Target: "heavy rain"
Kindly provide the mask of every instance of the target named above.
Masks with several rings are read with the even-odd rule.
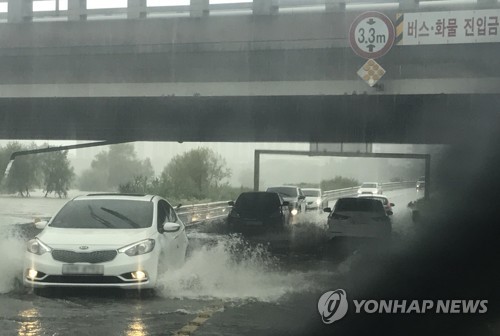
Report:
[[[0,3],[1,44],[0,49],[0,317],[0,335],[365,335],[369,333],[397,335],[500,335],[499,215],[497,209],[500,119],[499,2],[486,0],[461,1],[225,0],[5,0]]]

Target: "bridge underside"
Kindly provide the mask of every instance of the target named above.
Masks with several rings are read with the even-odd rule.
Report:
[[[449,95],[356,95],[332,96],[172,97],[18,98],[0,99],[0,138],[7,139],[97,140],[174,141],[234,141],[333,142],[423,143],[452,143],[454,139],[463,139],[473,134],[480,134],[485,127],[500,125],[500,95],[463,94]]]

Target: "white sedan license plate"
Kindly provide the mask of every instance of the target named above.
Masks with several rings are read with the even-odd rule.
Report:
[[[89,265],[69,264],[64,264],[62,267],[62,273],[65,274],[72,274],[97,275],[103,275],[104,273],[104,265]]]

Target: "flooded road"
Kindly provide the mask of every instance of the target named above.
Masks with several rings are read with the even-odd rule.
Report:
[[[33,198],[27,206],[24,199],[17,199],[7,207],[2,199],[2,213],[0,253],[3,257],[0,262],[0,328],[2,335],[185,335],[193,333],[197,335],[254,335],[307,334],[311,325],[323,325],[317,310],[318,297],[326,291],[342,287],[349,281],[350,264],[365,252],[362,246],[335,247],[331,249],[325,237],[326,214],[306,214],[290,232],[249,238],[227,234],[223,222],[215,222],[190,228],[188,234],[191,243],[188,258],[183,267],[162,276],[159,288],[153,293],[141,293],[104,289],[68,289],[51,291],[40,296],[21,286],[22,263],[27,236],[36,233],[28,226],[13,226],[4,220],[14,218],[25,219],[31,216],[40,216],[64,200],[37,200]],[[413,188],[386,192],[394,204],[393,229],[397,241],[411,235],[412,225],[407,203],[420,197]]]

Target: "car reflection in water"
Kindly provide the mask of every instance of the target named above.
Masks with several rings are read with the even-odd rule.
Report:
[[[147,328],[144,322],[141,317],[134,317],[132,321],[130,322],[128,326],[128,330],[126,330],[126,336],[146,336],[148,335]]]
[[[39,313],[36,308],[33,308],[22,311],[19,315],[20,325],[18,331],[18,336],[35,336],[42,335],[42,331],[41,324],[39,318]]]

